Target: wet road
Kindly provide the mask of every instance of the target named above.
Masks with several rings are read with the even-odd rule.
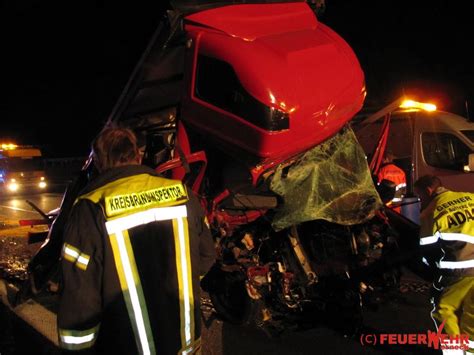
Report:
[[[6,195],[0,195],[0,221],[7,219],[38,219],[42,217],[25,201],[28,200],[32,202],[44,212],[48,212],[58,207],[59,207],[62,198],[62,194],[58,193],[44,193],[42,194],[29,194],[12,196]]]

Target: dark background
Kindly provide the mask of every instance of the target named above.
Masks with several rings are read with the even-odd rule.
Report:
[[[51,156],[70,156],[87,155],[91,141],[105,122],[154,30],[160,17],[162,2],[123,4],[119,2],[68,2],[20,1],[3,1],[0,9],[1,87],[0,112],[1,121],[0,138],[8,137],[22,144],[42,144]],[[343,37],[354,49],[365,73],[368,92],[366,105],[375,107],[391,102],[403,94],[415,94],[421,99],[433,101],[442,109],[465,115],[465,101],[474,99],[474,66],[472,56],[472,11],[474,6],[464,0],[443,1],[439,0],[393,1],[326,0],[326,11],[320,19]]]

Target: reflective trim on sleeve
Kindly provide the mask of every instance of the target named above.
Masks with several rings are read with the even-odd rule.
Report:
[[[86,271],[90,258],[90,256],[84,253],[83,253],[78,249],[67,243],[64,243],[63,248],[63,255],[64,259],[72,263],[77,267],[82,270]]]
[[[460,241],[474,244],[474,236],[469,235],[461,233],[440,233],[440,239],[448,241]]]
[[[436,243],[439,239],[447,241],[460,241],[468,243],[474,244],[474,236],[468,235],[469,234],[457,233],[451,233],[447,232],[439,233],[441,232],[436,232],[433,236],[429,236],[421,238],[420,239],[420,245],[426,245]]]
[[[73,263],[76,262],[76,261],[80,254],[80,251],[69,244],[68,243],[64,243],[63,250],[63,255],[65,259]]]
[[[436,243],[439,239],[439,235],[437,232],[436,234],[432,236],[428,236],[426,237],[420,238],[420,245],[427,245]]]
[[[396,191],[400,190],[401,189],[406,187],[406,183],[401,183],[396,186]]]
[[[64,349],[71,350],[80,350],[90,348],[93,346],[97,338],[98,333],[100,325],[98,325],[90,329],[81,331],[77,330],[73,330],[59,329],[59,335],[60,347]]]
[[[474,267],[474,259],[470,259],[472,260],[458,261],[443,261],[442,259],[439,263],[439,268],[444,269],[457,269],[470,268]]]
[[[77,260],[76,262],[76,266],[81,269],[86,271],[90,258],[88,255],[82,254],[81,254]]]

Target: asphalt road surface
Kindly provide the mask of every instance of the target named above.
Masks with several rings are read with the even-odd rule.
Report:
[[[222,321],[216,314],[209,299],[204,295],[202,300],[203,328],[203,354],[218,355],[268,355],[353,354],[437,354],[441,352],[422,344],[372,344],[374,339],[379,339],[384,334],[393,334],[402,336],[406,334],[426,334],[434,329],[429,313],[431,309],[429,298],[429,284],[405,269],[400,287],[385,296],[377,308],[367,308],[364,312],[363,326],[356,335],[347,337],[323,325],[305,330],[289,330],[277,337],[271,338],[259,328],[252,326],[237,326]],[[32,310],[28,317],[28,309],[17,307],[13,309],[8,307],[4,296],[0,305],[0,355],[15,354],[59,354],[54,344],[54,335],[48,340],[44,334],[55,334],[55,318],[54,307],[58,295],[43,294],[26,306]],[[13,227],[7,224],[19,219],[40,217],[25,200],[30,200],[43,210],[48,211],[59,206],[62,194],[45,193],[45,194],[0,198],[0,222],[3,226],[0,230],[0,269],[6,266],[5,259],[13,258],[17,255],[24,255],[19,259],[15,259],[12,269],[23,267],[38,246],[27,245],[24,240],[30,227]],[[46,312],[41,317],[40,327],[47,327],[47,331],[42,334],[33,327],[33,323],[39,321],[36,309]],[[1,254],[2,248],[8,252]]]
[[[9,195],[5,194],[0,195],[0,222],[7,220],[34,219],[40,219],[41,215],[30,205],[25,201],[28,200],[32,202],[44,212],[46,213],[58,207],[59,207],[62,198],[62,194],[58,193],[44,193],[40,194]]]

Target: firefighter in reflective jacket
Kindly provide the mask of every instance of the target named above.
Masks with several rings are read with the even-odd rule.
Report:
[[[439,291],[432,315],[438,328],[444,321],[444,331],[451,335],[468,335],[470,344],[464,344],[472,350],[474,343],[474,193],[450,191],[443,187],[439,178],[435,176],[427,175],[422,177],[415,182],[415,190],[421,198],[422,204],[420,242],[424,256],[423,261],[435,267],[438,275],[435,279],[434,288]]]
[[[377,174],[378,185],[384,180],[389,180],[395,184],[395,195],[390,204],[395,204],[400,202],[402,196],[405,192],[406,188],[406,176],[404,171],[393,163],[394,155],[390,150],[387,150],[382,164]],[[394,207],[395,210],[400,213],[402,209],[399,207]]]
[[[101,175],[93,179],[77,199],[66,227],[62,259],[63,288],[60,297],[58,316],[59,343],[63,350],[85,350],[90,353],[125,354],[192,354],[200,352],[200,301],[199,276],[209,269],[214,261],[215,248],[198,200],[181,182],[160,177],[151,169],[141,165],[135,137],[131,130],[119,128],[106,128],[93,143],[94,161]]]

